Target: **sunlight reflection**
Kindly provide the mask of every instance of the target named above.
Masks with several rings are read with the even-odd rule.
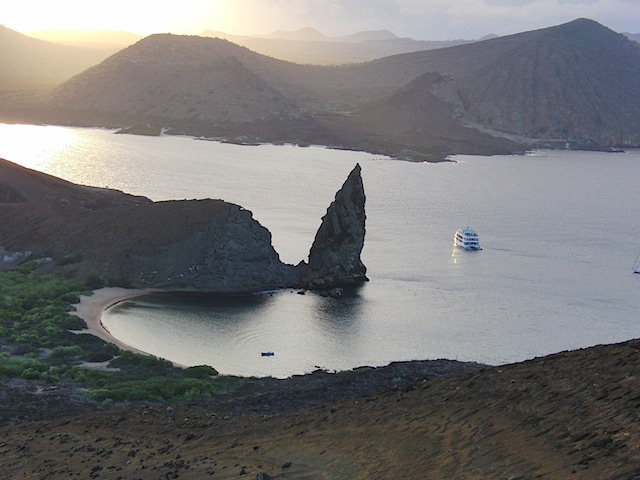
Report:
[[[451,252],[451,254],[450,263],[457,264],[460,253],[460,249],[454,245],[453,246]]]
[[[68,150],[79,141],[78,135],[71,129],[57,126],[13,125],[0,124],[0,157],[29,168],[55,174],[56,168],[53,164],[58,156]]]

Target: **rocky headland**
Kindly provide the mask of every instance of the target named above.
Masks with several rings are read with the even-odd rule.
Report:
[[[222,200],[194,200],[153,202],[146,198],[129,195],[119,191],[80,186],[0,160],[0,231],[0,247],[6,252],[7,266],[15,259],[33,258],[44,259],[40,270],[71,275],[93,286],[115,286],[131,288],[153,288],[220,293],[240,293],[292,287],[320,290],[331,289],[366,281],[365,268],[360,259],[365,229],[364,194],[360,166],[356,165],[329,208],[318,231],[307,262],[302,261],[296,266],[283,263],[272,246],[270,232],[256,221],[249,210]]]

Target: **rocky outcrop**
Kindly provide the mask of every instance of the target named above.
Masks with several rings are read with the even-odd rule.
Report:
[[[364,246],[365,228],[365,196],[359,163],[351,172],[341,189],[337,193],[334,201],[329,207],[316,234],[313,244],[310,250],[308,263],[299,265],[303,286],[310,289],[329,289],[357,284],[367,281],[366,268],[361,260],[361,252]]]
[[[234,293],[293,287],[320,289],[351,284],[364,280],[365,268],[360,259],[364,238],[364,193],[359,165],[354,169],[327,212],[310,253],[309,264],[302,263],[296,267],[281,262],[271,243],[271,233],[255,220],[251,212],[237,205],[218,200],[200,200],[153,202],[143,197],[135,197],[118,191],[80,186],[0,160],[0,177],[6,190],[18,193],[0,202],[0,249],[7,255],[30,253],[30,258],[48,258],[41,268],[47,271],[69,274],[96,287],[105,285],[138,288],[147,287],[225,293]]]

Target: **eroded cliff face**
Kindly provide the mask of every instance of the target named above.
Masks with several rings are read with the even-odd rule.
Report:
[[[365,229],[365,196],[360,164],[357,164],[350,174],[328,209],[317,232],[312,246],[310,250],[308,263],[299,265],[302,284],[305,288],[314,289],[328,289],[357,284],[367,281],[366,268],[361,260],[361,253],[364,245]]]
[[[70,274],[94,285],[109,285],[139,288],[148,287],[223,292],[251,291],[290,286],[296,281],[293,267],[282,263],[272,246],[270,233],[253,218],[251,213],[236,205],[217,200],[150,202],[132,205],[107,205],[94,210],[49,200],[28,202],[0,210],[0,241],[8,251],[31,251],[33,257],[52,257],[46,269]]]
[[[218,292],[245,292],[288,287],[294,283],[295,274],[292,266],[282,263],[272,246],[270,232],[254,219],[251,212],[239,206],[218,200],[158,202],[116,213],[127,219],[114,219],[114,227],[108,231],[109,241],[97,240],[93,249],[83,251],[83,275],[103,277],[109,282],[135,287],[151,287]]]
[[[254,219],[250,211],[221,200],[200,200],[155,202],[116,191],[79,186],[0,160],[0,184],[5,190],[19,193],[0,200],[0,247],[7,252],[30,252],[31,258],[51,258],[43,264],[43,270],[75,276],[93,286],[101,285],[229,293],[248,292],[291,287],[317,289],[347,285],[365,280],[365,268],[360,259],[364,238],[364,194],[359,164],[351,173],[324,218],[309,255],[309,264],[302,263],[296,267],[281,262],[271,243],[271,233]]]

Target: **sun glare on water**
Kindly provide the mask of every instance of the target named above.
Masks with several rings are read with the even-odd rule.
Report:
[[[52,158],[57,158],[72,148],[80,140],[75,132],[68,128],[52,126],[16,125],[0,125],[0,157],[28,168],[52,173],[56,172],[56,166],[52,164]],[[39,141],[34,141],[35,137]]]

